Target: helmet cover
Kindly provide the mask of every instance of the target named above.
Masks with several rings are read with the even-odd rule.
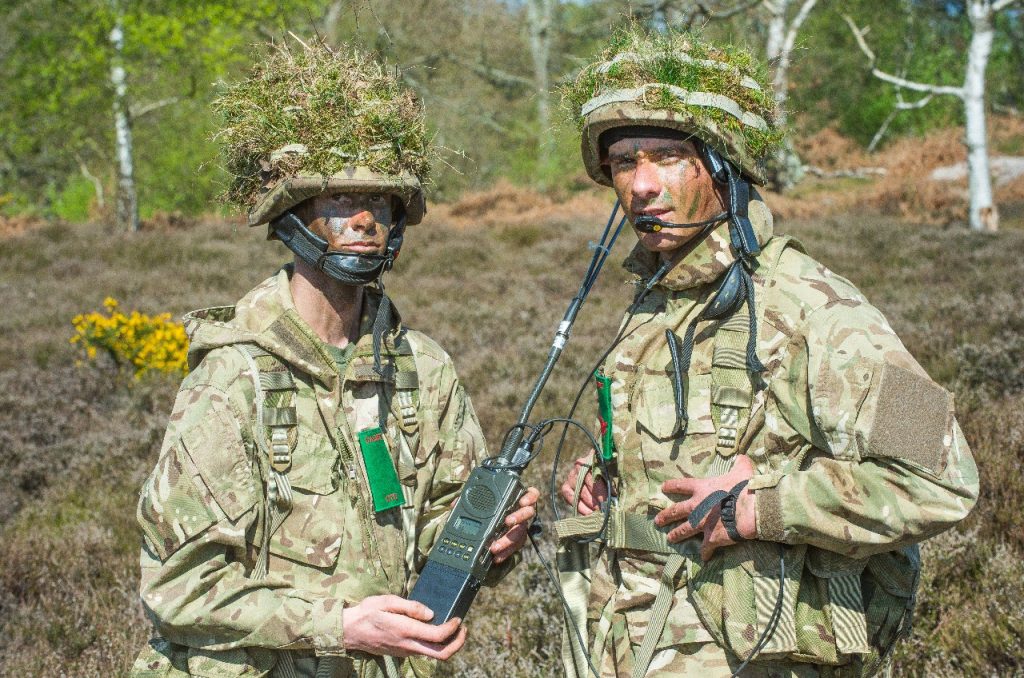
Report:
[[[232,177],[223,199],[247,212],[249,226],[265,224],[301,202],[328,190],[362,193],[386,193],[397,197],[405,207],[406,223],[417,224],[426,212],[422,187],[429,175],[431,154],[422,105],[414,93],[402,83],[398,71],[353,48],[334,50],[320,42],[293,46],[284,43],[272,46],[266,58],[255,64],[248,78],[227,88],[212,104],[224,123],[213,138],[222,144],[225,167]]]
[[[785,134],[775,124],[776,105],[764,66],[744,49],[729,46],[715,47],[690,32],[652,33],[634,25],[617,33],[596,62],[584,68],[574,82],[563,88],[563,100],[581,129],[581,149],[586,169],[591,178],[602,185],[611,185],[611,178],[604,162],[601,134],[612,129],[634,126],[662,127],[697,137],[731,161],[749,180],[762,185],[765,180],[765,159],[781,146]]]

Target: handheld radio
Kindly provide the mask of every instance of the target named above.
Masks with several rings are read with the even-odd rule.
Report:
[[[611,231],[620,205],[616,202],[599,244],[591,244],[595,251],[579,290],[570,303],[557,330],[544,367],[531,392],[516,424],[508,432],[499,454],[484,461],[472,471],[448,520],[433,548],[409,598],[424,604],[435,612],[431,624],[440,625],[455,617],[464,617],[493,562],[488,547],[503,533],[505,516],[516,506],[525,489],[520,480],[522,473],[535,456],[534,447],[537,429],[528,423],[531,412],[567,342],[572,325],[626,221],[625,215]],[[532,435],[523,435],[530,428]]]

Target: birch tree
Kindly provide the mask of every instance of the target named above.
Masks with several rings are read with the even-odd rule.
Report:
[[[536,98],[537,163],[542,170],[549,167],[551,156],[550,71],[550,56],[552,40],[552,18],[557,0],[526,0],[526,9],[529,43],[533,68],[533,94]]]
[[[988,155],[985,102],[986,72],[995,34],[994,21],[997,14],[1020,0],[966,0],[966,12],[971,28],[971,39],[969,44],[963,84],[959,86],[945,86],[920,82],[890,73],[877,67],[875,55],[865,39],[870,27],[859,28],[849,16],[844,16],[861,50],[868,59],[873,76],[898,88],[917,92],[923,95],[916,107],[924,106],[935,95],[954,96],[961,100],[964,108],[965,130],[964,142],[967,152],[969,195],[969,223],[972,230],[990,232],[998,231],[999,215],[994,201]]]
[[[803,0],[798,3],[791,0],[763,0],[763,9],[768,18],[765,54],[773,70],[772,84],[776,103],[778,125],[785,127],[788,121],[789,72],[797,37],[801,28],[818,0]],[[790,188],[802,178],[804,173],[803,163],[788,139],[771,166],[772,183],[780,190]]]
[[[109,36],[112,52],[110,75],[111,86],[114,92],[113,105],[118,173],[118,182],[116,220],[119,228],[132,232],[139,231],[139,213],[134,171],[134,157],[130,115],[127,97],[126,72],[124,64],[124,12],[119,2],[113,2],[114,24]]]

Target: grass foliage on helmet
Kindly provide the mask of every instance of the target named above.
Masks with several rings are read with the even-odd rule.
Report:
[[[584,135],[584,160],[592,176],[602,183],[609,183],[595,173],[598,162],[597,139],[601,133],[613,128],[635,125],[656,125],[694,134],[720,151],[758,184],[763,175],[763,161],[781,147],[785,134],[776,124],[776,105],[765,65],[745,49],[729,45],[712,45],[693,32],[653,32],[635,23],[617,31],[595,62],[584,68],[573,82],[561,88],[563,103]]]
[[[423,108],[416,95],[401,82],[397,70],[354,48],[333,50],[321,42],[291,46],[286,43],[274,44],[264,60],[256,64],[248,78],[228,88],[212,104],[224,123],[213,138],[222,144],[225,165],[232,178],[223,198],[242,209],[254,207],[271,186],[296,175],[330,176],[357,166],[382,175],[411,175],[422,184],[429,174],[431,158]]]

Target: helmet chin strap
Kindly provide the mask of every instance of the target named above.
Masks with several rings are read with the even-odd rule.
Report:
[[[405,218],[404,214],[391,229],[385,254],[368,254],[331,251],[327,242],[309,229],[303,221],[290,210],[271,221],[271,226],[278,237],[294,254],[311,266],[344,284],[362,286],[378,281],[382,274],[390,269],[401,247],[404,237]]]
[[[329,243],[310,230],[306,224],[293,212],[288,211],[272,221],[271,226],[277,236],[297,257],[333,279],[347,285],[362,286],[376,282],[380,288],[382,296],[373,325],[374,366],[377,373],[383,375],[381,356],[384,335],[392,325],[391,301],[384,291],[383,274],[391,269],[403,243],[406,218],[403,210],[399,220],[392,226],[384,254],[367,254],[330,251]]]

